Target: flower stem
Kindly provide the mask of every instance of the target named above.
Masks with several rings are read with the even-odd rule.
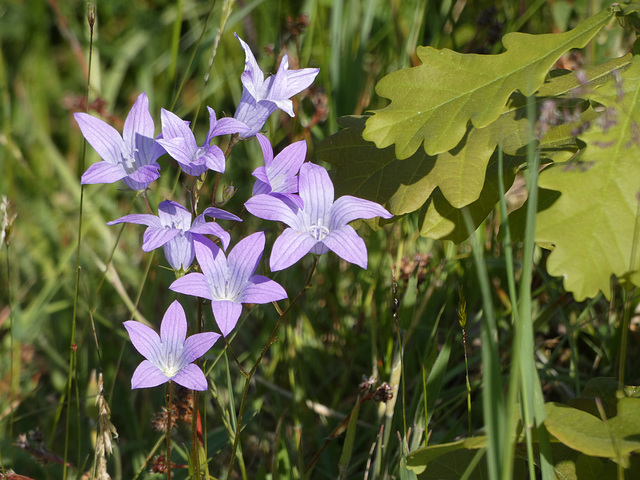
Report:
[[[78,224],[75,277],[74,296],[71,331],[69,367],[67,381],[67,390],[66,394],[67,402],[67,409],[64,448],[63,469],[63,479],[67,479],[67,470],[69,447],[70,414],[69,409],[71,404],[72,384],[75,383],[78,402],[75,403],[79,405],[79,397],[78,388],[76,380],[76,367],[77,357],[76,330],[78,303],[80,274],[80,254],[82,235],[82,226],[84,191],[84,185],[81,185],[80,194],[80,202],[78,216]],[[87,17],[90,29],[89,50],[89,58],[87,70],[87,85],[86,112],[88,112],[91,78],[91,68],[95,13],[95,7],[93,3],[89,3]],[[81,170],[84,171],[86,155],[86,138],[83,142],[81,158]],[[80,431],[78,431],[78,438],[80,438]],[[78,420],[79,418],[79,406],[78,408]]]
[[[165,460],[166,464],[167,480],[171,480],[171,441],[172,419],[172,404],[173,398],[174,382],[170,380],[169,385],[169,394],[167,398],[167,418],[166,441],[166,456]]]
[[[237,424],[228,472],[227,473],[227,480],[231,479],[234,464],[236,458],[242,424],[242,419],[250,385],[251,379],[269,349],[277,340],[277,332],[282,322],[288,314],[293,306],[301,298],[304,293],[311,285],[311,280],[317,266],[318,256],[313,256],[314,260],[305,284],[299,293],[279,316],[278,320],[269,338],[260,355],[247,375],[245,375],[245,383],[240,406],[237,418]]]

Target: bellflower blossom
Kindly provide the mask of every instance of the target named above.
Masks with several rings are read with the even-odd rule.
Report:
[[[133,190],[145,190],[148,185],[159,177],[160,166],[156,161],[165,151],[154,138],[154,123],[149,111],[149,103],[146,95],[143,91],[138,97],[126,118],[122,136],[112,127],[103,121],[85,113],[75,113],[74,116],[84,137],[103,160],[89,167],[80,180],[82,184],[113,183],[122,179],[127,186]]]
[[[154,387],[171,380],[186,388],[201,391],[207,390],[207,381],[201,369],[192,362],[203,355],[210,349],[221,335],[211,332],[198,333],[186,338],[187,324],[185,313],[182,307],[178,301],[174,301],[167,310],[163,318],[160,329],[160,336],[151,328],[137,321],[125,321],[124,325],[134,346],[145,358],[135,370],[131,380],[131,389]]]
[[[304,207],[301,198],[297,195],[298,189],[298,179],[297,175],[305,159],[307,148],[306,141],[300,141],[287,146],[274,158],[273,150],[269,141],[263,134],[256,134],[263,152],[265,166],[256,169],[252,174],[257,179],[253,188],[253,195],[264,194],[273,195],[289,201],[299,208]]]
[[[288,55],[283,57],[276,74],[264,79],[264,74],[260,69],[255,58],[248,45],[236,34],[235,36],[239,41],[245,53],[245,69],[241,76],[243,91],[240,102],[235,113],[234,118],[246,124],[246,130],[239,133],[242,137],[247,138],[255,135],[263,126],[269,116],[278,108],[282,110],[292,117],[294,117],[293,104],[290,98],[310,86],[319,72],[319,68],[308,68],[297,70],[289,70]]]
[[[212,207],[208,208],[192,222],[192,215],[186,208],[174,201],[166,200],[158,205],[158,216],[147,214],[130,214],[106,224],[111,225],[122,223],[135,223],[149,226],[144,233],[142,250],[148,252],[162,246],[168,262],[175,271],[187,271],[194,259],[194,235],[211,234],[219,238],[225,250],[230,242],[230,235],[216,222],[206,222],[205,216],[220,219],[242,221],[239,217],[219,209]]]
[[[161,110],[162,130],[162,138],[157,141],[178,163],[183,171],[189,175],[199,176],[208,169],[221,173],[225,172],[225,155],[217,145],[211,145],[211,141],[214,137],[226,134],[237,133],[247,128],[242,122],[231,118],[224,118],[217,120],[215,112],[212,108],[207,107],[210,115],[210,127],[205,141],[201,147],[197,145],[194,135],[187,123],[171,112],[164,109]]]
[[[281,199],[274,196],[262,194],[250,198],[245,204],[246,209],[255,216],[268,220],[284,222],[289,227],[274,241],[270,261],[271,271],[282,270],[294,264],[308,253],[323,254],[331,250],[346,261],[356,264],[363,268],[367,268],[367,250],[364,242],[348,223],[357,219],[368,219],[376,217],[391,218],[392,214],[375,202],[350,196],[342,196],[334,202],[334,188],[327,171],[322,167],[308,162],[301,166],[299,177],[299,191],[304,204],[302,209],[292,209]]]
[[[223,336],[227,336],[234,328],[241,314],[243,303],[263,304],[287,298],[287,293],[278,283],[261,275],[253,275],[260,261],[265,245],[265,237],[263,232],[256,232],[240,241],[230,252],[228,258],[215,244],[203,237],[197,238],[194,244],[197,260],[203,273],[190,273],[174,281],[169,287],[173,291],[210,300],[214,318]]]

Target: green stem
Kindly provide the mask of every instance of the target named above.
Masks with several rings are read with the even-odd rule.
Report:
[[[70,354],[69,367],[67,381],[67,401],[70,402],[77,360],[76,330],[78,303],[80,271],[80,254],[82,235],[83,202],[84,198],[84,185],[81,185],[79,210],[78,217],[78,223],[76,257],[76,266],[74,292],[74,301],[73,306],[70,345]],[[91,70],[93,39],[95,15],[95,7],[90,3],[88,7],[88,21],[90,29],[89,56],[88,62],[86,114],[88,112],[90,90]],[[67,479],[67,471],[69,444],[69,439],[70,417],[68,407],[67,409],[65,435],[63,470],[63,479]],[[85,171],[86,145],[86,138],[83,142],[80,164],[81,171]],[[77,404],[79,410],[79,398]]]
[[[171,441],[172,419],[172,402],[173,400],[174,382],[170,380],[169,385],[169,393],[166,404],[167,404],[167,418],[166,441],[166,456],[165,460],[166,464],[167,480],[171,480]]]
[[[237,454],[237,450],[240,436],[240,432],[242,429],[242,420],[251,380],[251,379],[271,345],[277,340],[276,336],[279,328],[283,320],[288,314],[292,308],[310,286],[311,279],[317,266],[318,256],[313,256],[314,261],[306,281],[302,289],[299,293],[283,312],[279,316],[278,320],[270,336],[268,341],[263,348],[260,355],[251,369],[245,379],[245,384],[242,396],[236,424],[236,428],[229,467],[227,474],[227,480],[231,480],[234,465]]]

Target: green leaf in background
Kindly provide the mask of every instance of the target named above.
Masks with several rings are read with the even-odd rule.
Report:
[[[569,404],[570,406],[581,410],[596,416],[599,416],[596,400],[598,398],[607,417],[613,417],[617,415],[617,405],[619,398],[627,397],[630,398],[640,398],[640,387],[634,386],[625,386],[623,390],[619,391],[619,383],[617,379],[612,377],[595,377],[587,381],[580,396],[571,400]]]
[[[569,447],[590,456],[610,458],[624,466],[629,466],[629,454],[640,451],[640,417],[638,413],[640,406],[640,398],[621,398],[618,403],[618,413],[616,417],[608,419],[606,424],[598,417],[574,408],[556,403],[547,403],[546,409],[545,427],[556,438]]]
[[[391,100],[390,105],[376,112],[367,122],[363,137],[382,148],[395,144],[397,158],[402,159],[412,156],[423,142],[426,153],[434,155],[453,149],[466,134],[469,119],[476,128],[484,128],[499,118],[510,95],[517,90],[526,95],[532,95],[544,82],[549,70],[561,55],[573,48],[583,48],[610,20],[613,14],[607,10],[588,19],[572,30],[561,34],[532,35],[515,32],[505,36],[502,41],[507,52],[497,55],[482,55],[462,54],[446,49],[440,50],[429,47],[418,48],[417,54],[422,62],[420,66],[391,73],[380,81],[375,88],[378,94]]]
[[[463,208],[467,209],[470,213],[473,224],[476,228],[482,223],[495,206],[499,199],[498,180],[499,182],[498,159],[496,152],[490,162],[484,178],[484,183],[478,199],[472,203],[461,208],[457,208],[450,204],[439,189],[435,190],[428,201],[423,207],[420,213],[420,234],[425,237],[452,241],[457,244],[468,238],[469,234],[466,228],[462,211]],[[503,155],[504,169],[503,176],[505,185],[512,185],[517,168],[523,161],[523,157]]]
[[[561,196],[551,207],[537,214],[536,242],[556,245],[547,262],[549,274],[564,277],[564,288],[572,292],[578,301],[595,296],[600,290],[610,299],[610,276],[614,275],[623,280],[640,286],[638,239],[633,239],[638,209],[640,181],[640,59],[635,58],[630,68],[618,75],[618,81],[610,81],[601,87],[593,96],[607,108],[589,130],[580,136],[586,147],[575,164],[555,165],[540,172],[539,187],[560,192]],[[634,265],[629,264],[635,256]]]
[[[316,149],[318,157],[336,166],[337,170],[334,180],[337,195],[349,194],[375,201],[385,205],[395,215],[401,215],[417,210],[422,206],[436,186],[428,175],[434,167],[436,158],[427,155],[423,152],[417,152],[410,158],[405,161],[397,161],[392,148],[378,149],[373,143],[365,141],[362,137],[366,117],[341,117],[338,122],[343,129],[321,142]]]
[[[413,452],[407,457],[407,468],[417,474],[418,479],[459,480],[473,462],[478,462],[468,478],[473,479],[489,479],[486,459],[484,452],[487,441],[486,436],[477,436],[445,444],[424,447]],[[525,462],[517,457],[514,462],[513,478],[525,478]]]

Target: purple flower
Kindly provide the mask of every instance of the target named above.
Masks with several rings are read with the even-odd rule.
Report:
[[[295,70],[288,70],[288,55],[283,57],[276,74],[264,79],[264,74],[260,69],[248,45],[236,34],[236,36],[245,52],[245,69],[241,76],[243,87],[242,96],[234,117],[244,123],[247,129],[239,134],[243,137],[247,138],[256,134],[263,126],[269,116],[278,108],[284,111],[292,117],[294,117],[293,104],[290,98],[307,88],[313,81],[320,70],[310,68]]]
[[[131,214],[107,223],[108,226],[120,223],[135,223],[149,226],[144,233],[142,250],[148,252],[162,246],[168,262],[175,271],[187,271],[194,258],[194,235],[210,234],[219,237],[225,250],[230,240],[230,236],[218,223],[205,221],[205,216],[221,219],[242,221],[239,217],[219,209],[212,207],[208,208],[192,222],[192,215],[185,207],[173,201],[165,200],[158,205],[158,216],[147,214]]]
[[[301,198],[297,195],[298,189],[298,179],[297,175],[306,157],[307,146],[304,140],[292,144],[286,147],[274,158],[273,150],[269,141],[263,134],[256,134],[264,155],[264,167],[259,167],[251,174],[257,178],[253,190],[253,195],[264,194],[270,194],[290,201],[299,208],[304,207]]]
[[[300,195],[304,203],[304,209],[292,209],[282,200],[273,196],[261,194],[251,198],[244,204],[248,211],[259,218],[283,222],[289,226],[275,241],[272,250],[270,265],[272,271],[282,270],[294,264],[308,253],[323,254],[331,250],[346,261],[357,264],[363,268],[367,267],[367,253],[365,243],[348,223],[357,219],[367,219],[376,217],[391,218],[391,214],[381,206],[370,201],[350,196],[343,196],[334,202],[334,188],[327,172],[323,167],[306,162],[300,169],[299,182]]]
[[[200,148],[197,144],[194,135],[185,122],[173,113],[164,109],[161,110],[162,130],[162,139],[157,140],[159,144],[166,149],[167,153],[177,161],[183,171],[189,175],[199,176],[208,169],[221,173],[225,172],[225,157],[221,149],[215,145],[210,145],[212,139],[217,136],[233,133],[238,133],[246,128],[244,124],[232,118],[223,118],[218,121],[215,112],[212,108],[207,107],[210,115],[210,127],[204,143]]]
[[[184,310],[178,301],[174,301],[167,310],[161,323],[160,336],[151,328],[137,321],[125,321],[124,325],[134,346],[145,358],[136,369],[132,377],[131,384],[132,389],[153,387],[171,380],[189,389],[203,391],[207,389],[207,381],[201,369],[192,362],[206,353],[221,335],[211,332],[199,333],[186,338],[187,328],[187,323]]]
[[[80,180],[82,184],[106,183],[114,183],[122,178],[127,186],[134,190],[144,190],[152,182],[160,176],[159,171],[160,167],[156,161],[164,153],[164,149],[154,140],[154,122],[149,112],[148,99],[144,91],[138,98],[131,109],[125,121],[122,138],[114,128],[101,120],[85,113],[75,113],[74,116],[86,140],[96,151],[103,160],[89,167]]]
[[[260,275],[253,275],[260,261],[265,245],[265,237],[263,232],[257,232],[240,241],[230,252],[227,259],[224,254],[215,244],[203,237],[196,239],[195,251],[202,273],[190,273],[174,281],[169,287],[173,291],[210,300],[214,317],[223,336],[227,336],[234,328],[241,314],[243,303],[253,303],[262,304],[287,298],[286,292],[278,283]]]

